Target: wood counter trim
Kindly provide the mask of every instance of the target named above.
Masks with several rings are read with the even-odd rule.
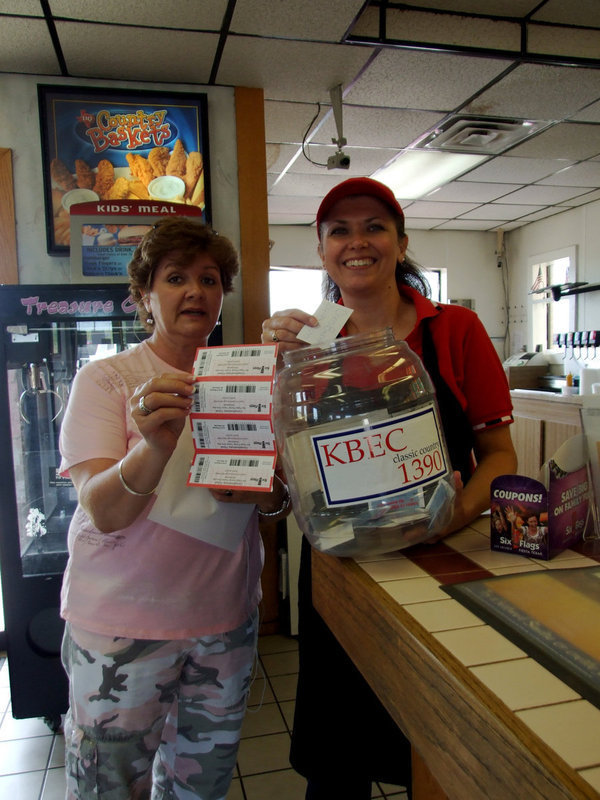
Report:
[[[313,551],[313,599],[315,606],[398,724],[414,745],[450,800],[506,800],[525,797],[530,800],[598,800],[598,793],[567,764],[555,754],[507,707],[351,559],[339,559]],[[467,745],[477,739],[477,751]],[[403,655],[401,669],[398,664],[399,652]]]

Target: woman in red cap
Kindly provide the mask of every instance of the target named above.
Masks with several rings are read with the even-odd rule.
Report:
[[[327,276],[326,298],[354,309],[341,335],[352,335],[390,328],[420,356],[434,384],[457,486],[454,514],[445,534],[461,529],[489,506],[490,486],[493,477],[516,470],[516,458],[508,426],[512,421],[512,407],[507,381],[495,348],[475,313],[460,306],[429,301],[429,287],[419,268],[408,259],[403,211],[389,188],[370,178],[352,178],[335,186],[324,198],[317,212],[318,252]],[[319,616],[311,603],[310,547],[304,537],[299,584],[299,640],[300,666],[290,763],[308,779],[307,800],[369,800],[372,781],[404,785],[411,791],[410,745]],[[306,345],[296,337],[303,325],[317,325],[315,318],[295,308],[276,313],[263,323],[262,342],[278,341],[282,352]]]

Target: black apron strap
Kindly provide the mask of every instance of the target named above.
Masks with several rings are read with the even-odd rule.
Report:
[[[463,484],[467,483],[473,471],[473,449],[475,442],[474,434],[470,423],[458,400],[452,392],[440,372],[438,359],[430,328],[430,318],[426,318],[421,322],[422,336],[422,360],[435,388],[443,428],[452,465],[454,469],[460,471]]]

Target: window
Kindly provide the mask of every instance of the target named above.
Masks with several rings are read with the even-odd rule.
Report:
[[[557,334],[576,330],[576,300],[574,296],[564,297],[557,301],[553,300],[551,292],[530,293],[530,338],[532,349],[539,345],[544,349],[550,349]],[[575,246],[533,257],[530,261],[531,291],[555,285],[576,282],[576,269]]]
[[[319,268],[283,267],[271,266],[269,276],[270,306],[270,314],[289,308],[295,307],[312,314],[318,307],[322,299],[323,271]],[[424,270],[425,276],[431,288],[431,296],[433,301],[447,302],[446,275],[446,269]]]
[[[269,274],[270,306],[270,314],[289,308],[297,308],[311,314],[317,309],[322,299],[323,271],[319,268],[279,267],[271,266]]]

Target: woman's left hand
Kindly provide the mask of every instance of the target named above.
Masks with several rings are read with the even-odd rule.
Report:
[[[443,539],[451,533],[461,528],[465,523],[465,513],[463,507],[462,500],[464,491],[464,487],[461,476],[460,471],[454,471],[453,476],[453,480],[455,492],[455,496],[453,510],[453,514],[450,522],[443,531],[426,540],[425,544],[433,544]]]
[[[242,503],[255,504],[258,508],[259,512],[270,514],[282,508],[288,495],[288,488],[279,477],[275,476],[271,492],[264,492],[240,490],[216,489],[211,489],[210,491],[213,497],[220,502]]]

